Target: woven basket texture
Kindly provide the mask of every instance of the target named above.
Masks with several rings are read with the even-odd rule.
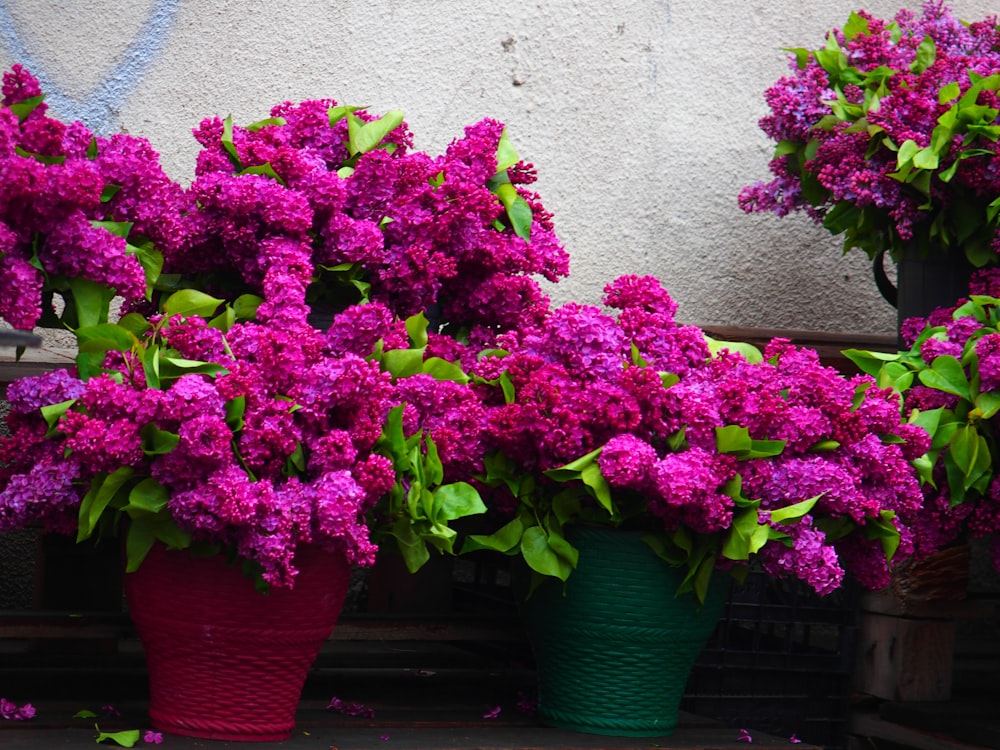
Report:
[[[572,529],[569,539],[580,551],[579,564],[564,588],[558,580],[544,583],[520,607],[536,660],[538,679],[538,715],[543,724],[595,734],[639,737],[669,735],[676,726],[679,704],[694,663],[721,616],[728,591],[728,579],[715,575],[705,604],[700,610],[693,595],[674,596],[683,574],[660,560],[635,532],[581,527]]]
[[[196,557],[184,551],[168,551],[157,545],[135,573],[125,575],[125,588],[129,610],[145,650],[150,682],[150,719],[154,728],[176,734],[217,740],[278,741],[289,738],[305,678],[324,641],[330,636],[346,595],[351,569],[342,555],[310,547],[299,548],[295,559],[300,571],[292,589],[272,588],[268,595],[261,594],[237,566],[228,566],[222,556]]]

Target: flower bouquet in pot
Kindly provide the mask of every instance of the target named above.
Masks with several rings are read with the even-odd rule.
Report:
[[[467,461],[455,437],[462,371],[450,361],[458,335],[484,343],[517,319],[542,316],[548,305],[533,275],[560,277],[567,259],[536,196],[523,187],[533,179],[531,167],[516,158],[499,122],[483,121],[436,159],[408,149],[412,137],[397,113],[380,118],[330,100],[279,105],[268,120],[243,129],[216,117],[201,124],[197,177],[186,191],[164,175],[148,142],[128,136],[94,137],[85,127],[48,118],[35,79],[17,66],[4,77],[3,138],[4,185],[1,317],[18,329],[53,323],[74,331],[79,349],[75,368],[20,380],[9,387],[11,435],[0,441],[0,530],[33,524],[86,539],[123,535],[130,611],[141,632],[150,664],[153,725],[173,732],[223,739],[280,739],[289,735],[304,674],[340,612],[350,565],[372,563],[378,537],[395,537],[412,571],[435,549],[451,553],[456,535],[449,522],[486,509],[466,477]],[[423,311],[437,304],[448,322],[430,327]],[[199,635],[211,642],[211,661],[193,643]],[[276,653],[275,642],[294,644],[295,655]],[[269,671],[263,678],[248,675],[249,661]],[[264,697],[255,694],[262,678],[275,688]],[[325,307],[327,326],[314,326],[318,307]],[[245,636],[255,659],[234,647]],[[176,645],[185,653],[160,654],[160,647]],[[227,676],[243,687],[217,687]]]
[[[540,323],[504,334],[476,368],[486,406],[486,497],[496,523],[492,534],[469,536],[464,549],[489,549],[523,558],[531,591],[523,607],[539,665],[539,714],[546,723],[605,734],[656,735],[671,731],[689,670],[722,611],[728,574],[739,578],[751,564],[774,576],[801,578],[821,596],[840,587],[849,571],[866,587],[883,587],[894,555],[911,547],[910,526],[922,503],[917,473],[909,462],[926,453],[930,440],[922,427],[902,421],[898,396],[866,375],[848,378],[820,364],[816,354],[776,339],[762,354],[749,347],[712,342],[697,328],[676,323],[674,301],[653,277],[622,277],[606,288],[605,304],[617,313],[571,303],[554,311]]]
[[[823,47],[789,49],[791,71],[765,92],[771,112],[760,121],[761,128],[777,144],[770,166],[774,179],[745,187],[738,200],[746,212],[769,212],[781,216],[802,209],[831,232],[844,237],[843,249],[860,248],[875,260],[876,279],[884,296],[899,308],[899,320],[928,313],[966,294],[971,269],[996,263],[1000,242],[997,235],[1000,200],[996,142],[1000,129],[997,94],[1000,89],[1000,28],[994,18],[965,25],[937,0],[927,0],[919,17],[905,9],[885,21],[862,11],[852,13],[843,28],[831,30]],[[897,285],[894,289],[882,269],[883,253],[897,263]],[[918,297],[921,284],[931,290]]]
[[[893,389],[902,396],[905,419],[927,431],[932,440],[930,450],[916,461],[924,497],[922,512],[911,522],[913,552],[905,567],[894,578],[888,591],[900,603],[957,599],[965,597],[969,568],[969,540],[989,538],[994,566],[1000,571],[1000,481],[996,476],[999,452],[997,418],[1000,408],[1000,280],[997,269],[984,269],[973,274],[970,284],[970,295],[925,317],[907,320],[901,332],[906,348],[894,354],[853,350],[843,352],[864,371],[875,377],[880,386]]]

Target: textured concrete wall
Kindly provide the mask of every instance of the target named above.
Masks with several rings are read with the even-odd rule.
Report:
[[[763,90],[786,71],[782,46],[820,46],[828,28],[844,24],[855,0],[789,0],[779,3],[750,0],[646,0],[473,3],[463,0],[345,0],[338,2],[251,0],[0,0],[0,63],[23,62],[42,78],[55,112],[105,132],[121,129],[150,138],[173,176],[188,180],[197,148],[189,132],[203,116],[232,114],[238,123],[264,118],[272,103],[324,96],[382,111],[403,108],[421,148],[437,153],[468,124],[487,115],[505,121],[522,156],[536,163],[540,176],[538,187],[573,258],[572,277],[552,291],[557,300],[598,301],[602,284],[622,273],[653,273],[664,279],[681,306],[680,317],[691,322],[890,334],[895,312],[876,294],[866,257],[857,252],[842,258],[838,242],[803,217],[746,216],[735,205],[740,186],[765,177],[772,146],[755,124],[765,112]],[[992,12],[989,0],[954,0],[956,14],[975,21]],[[872,0],[862,6],[879,16],[891,16],[904,3]]]

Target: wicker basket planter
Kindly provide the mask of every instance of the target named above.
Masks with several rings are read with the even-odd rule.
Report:
[[[540,586],[522,605],[522,614],[535,656],[538,676],[538,716],[543,724],[595,734],[639,737],[669,735],[676,726],[679,705],[693,664],[721,616],[729,581],[717,575],[704,607],[698,609],[693,595],[674,596],[683,574],[661,561],[643,541],[640,533],[596,528],[575,528],[569,538],[580,550],[580,563],[567,582],[564,596],[562,583],[551,580]]]
[[[296,559],[300,570],[294,589],[274,589],[262,595],[236,566],[228,566],[222,556],[196,557],[184,551],[169,552],[157,545],[135,573],[125,575],[125,589],[130,612],[146,653],[150,684],[150,717],[153,727],[169,733],[219,740],[254,741],[278,741],[289,738],[294,726],[295,714],[305,678],[324,641],[330,636],[343,604],[351,572],[343,556],[311,548],[300,549]]]

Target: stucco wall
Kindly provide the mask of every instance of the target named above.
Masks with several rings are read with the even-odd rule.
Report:
[[[468,124],[486,116],[504,120],[520,153],[539,168],[538,188],[572,256],[572,276],[551,291],[557,300],[598,301],[603,284],[621,273],[651,273],[662,277],[680,304],[680,317],[687,322],[892,334],[895,312],[877,295],[864,254],[841,255],[839,243],[804,217],[747,216],[738,209],[735,198],[742,185],[765,177],[772,147],[755,123],[765,112],[763,90],[786,71],[782,46],[820,46],[827,29],[844,24],[855,0],[712,0],[620,0],[616,2],[473,3],[466,0],[376,0],[329,2],[253,0],[0,0],[0,63],[23,62],[42,80],[55,115],[79,119],[100,132],[124,129],[151,139],[173,177],[188,180],[197,148],[189,132],[204,116],[230,114],[241,124],[261,119],[275,102],[327,96],[377,111],[402,108],[421,148],[437,153]],[[954,0],[952,6],[959,17],[976,20],[992,12],[988,0]],[[892,16],[902,3],[871,0],[862,6],[878,16]]]

